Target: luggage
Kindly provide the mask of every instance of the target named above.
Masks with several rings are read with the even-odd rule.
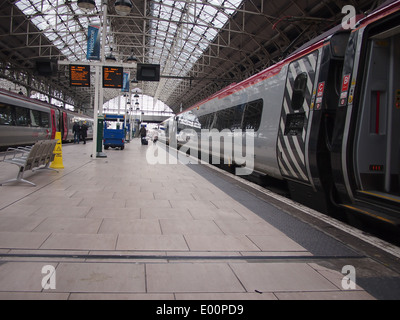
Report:
[[[147,141],[146,137],[142,137],[141,140],[141,144],[144,145],[148,145],[148,139]]]

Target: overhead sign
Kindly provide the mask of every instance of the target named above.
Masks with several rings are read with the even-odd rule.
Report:
[[[129,92],[129,78],[130,74],[128,72],[124,72],[123,75],[123,86],[121,91],[124,92]]]
[[[85,87],[90,87],[90,66],[88,65],[71,65],[69,66],[70,72],[70,86]]]
[[[123,85],[123,68],[121,67],[113,67],[103,66],[103,88],[117,88],[122,89]]]
[[[96,25],[89,25],[88,30],[87,54],[87,60],[100,60],[100,26]]]

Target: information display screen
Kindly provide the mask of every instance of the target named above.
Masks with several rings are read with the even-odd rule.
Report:
[[[160,81],[160,65],[158,64],[142,64],[138,63],[137,66],[137,80],[140,81]]]
[[[121,89],[123,85],[123,68],[121,67],[113,67],[103,66],[103,88],[117,88]]]
[[[90,66],[88,65],[70,65],[70,86],[85,87],[90,87]]]

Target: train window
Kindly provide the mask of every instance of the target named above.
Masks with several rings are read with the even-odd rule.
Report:
[[[199,120],[202,129],[207,129],[209,128],[210,116],[209,114],[205,114],[207,115],[203,115],[198,117],[198,122]]]
[[[246,105],[247,104],[242,104],[234,107],[233,108],[233,113],[232,122],[230,125],[229,129],[233,130],[242,128],[243,116]]]
[[[48,128],[49,128],[50,124],[50,114],[46,112],[40,112],[41,117],[40,118],[40,123],[41,127]]]
[[[307,87],[307,83],[308,77],[306,72],[305,72],[298,74],[294,82],[294,86],[292,100],[292,106],[293,110],[299,110],[302,108],[306,92]]]
[[[217,116],[217,112],[213,112],[215,113],[210,114],[210,122],[208,130],[209,129],[217,128],[217,120],[218,120]]]
[[[225,129],[231,129],[234,119],[234,108],[228,108],[223,110],[222,110],[217,113],[217,117],[216,128],[220,131],[224,130]]]
[[[11,106],[3,104],[0,104],[0,125],[15,125],[15,122],[13,118],[13,111]]]
[[[263,101],[264,100],[260,99],[247,103],[243,118],[242,129],[246,130],[247,129],[252,129],[257,132],[260,126],[263,107]]]
[[[236,129],[252,129],[256,132],[258,130],[260,125],[263,107],[263,100],[259,99],[245,104],[236,105],[236,106],[221,110],[216,113],[209,114],[198,117],[202,129],[211,129],[215,128],[221,131],[227,129],[232,131]]]
[[[20,107],[16,107],[15,109],[16,117],[16,125],[19,126],[29,126],[30,124],[30,118],[29,109]]]
[[[344,58],[346,49],[347,49],[347,44],[349,39],[350,33],[349,31],[343,31],[345,32],[340,32],[335,34],[331,37],[330,42],[331,53],[333,57],[338,58]]]
[[[30,110],[30,119],[32,127],[39,127],[40,125],[40,111],[34,110]]]
[[[212,114],[208,114],[201,117],[203,122],[204,122],[204,127],[202,122],[199,122],[202,124],[202,128],[207,129],[211,129],[213,124],[213,122],[215,115],[213,112]]]

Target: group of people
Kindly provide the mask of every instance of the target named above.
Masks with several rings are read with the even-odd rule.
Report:
[[[86,140],[88,127],[85,120],[81,126],[79,123],[80,122],[75,122],[73,126],[74,140],[74,144],[76,143],[80,144],[79,143],[81,139],[85,145],[86,144]]]

